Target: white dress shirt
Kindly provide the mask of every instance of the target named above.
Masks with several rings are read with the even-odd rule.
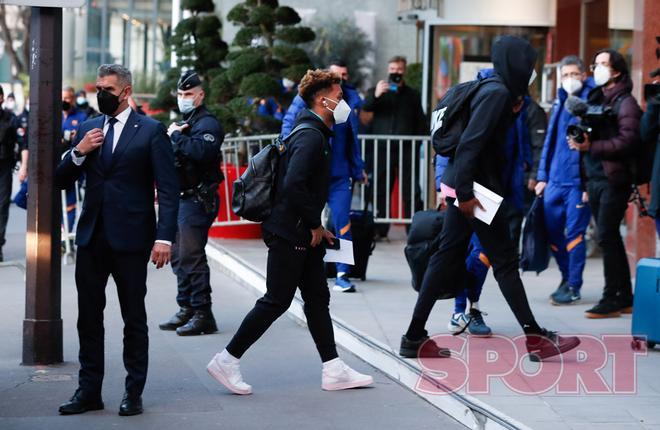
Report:
[[[112,150],[113,154],[117,145],[124,127],[129,117],[132,110],[130,106],[115,117],[117,121],[114,125],[113,143]],[[71,156],[72,160],[76,165],[80,166],[85,161],[86,156],[77,157],[72,151]],[[110,117],[106,115],[104,121],[103,132],[104,138],[107,133],[110,126],[109,121]]]
[[[118,121],[114,124],[114,128],[112,152],[115,150],[125,125],[133,109],[129,106],[115,117]],[[84,162],[86,156],[77,157],[72,151],[71,156],[73,163],[79,166]],[[104,139],[110,126],[109,121],[110,117],[106,115],[104,122],[103,131]],[[155,242],[170,246],[173,244],[169,241],[163,240],[157,240]]]

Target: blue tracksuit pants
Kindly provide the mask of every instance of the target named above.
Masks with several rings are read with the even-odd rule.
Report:
[[[468,287],[459,295],[455,296],[455,308],[454,313],[465,313],[468,299],[471,303],[478,302],[490,265],[483,248],[476,235],[477,234],[473,234],[471,240],[468,250],[468,255],[466,259],[466,266],[468,275],[470,278],[468,281]]]
[[[333,177],[331,180],[328,201],[332,216],[332,220],[334,225],[336,237],[352,241],[350,217],[350,213],[352,196],[352,185],[350,177]],[[336,269],[338,273],[343,272],[348,273],[351,266],[343,263],[336,263]]]
[[[579,290],[583,282],[582,276],[586,261],[586,250],[585,235],[591,216],[589,205],[582,202],[582,191],[580,187],[572,186],[562,186],[549,182],[544,191],[544,214],[546,227],[552,251],[564,279],[573,287]]]

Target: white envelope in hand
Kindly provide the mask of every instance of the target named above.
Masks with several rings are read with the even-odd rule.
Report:
[[[480,207],[475,207],[474,217],[478,219],[489,225],[490,225],[500,206],[504,198],[476,182],[475,181],[473,191],[475,196],[479,201],[483,207],[483,211]],[[455,199],[454,205],[458,208],[458,199]]]

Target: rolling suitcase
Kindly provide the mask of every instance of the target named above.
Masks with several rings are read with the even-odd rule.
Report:
[[[653,348],[658,343],[660,343],[660,259],[652,258],[645,258],[638,261],[635,284],[632,321],[632,336],[638,341],[645,339],[649,348]]]

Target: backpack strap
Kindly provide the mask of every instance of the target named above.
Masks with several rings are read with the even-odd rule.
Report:
[[[289,135],[282,139],[282,142],[285,142],[289,140],[293,135],[299,131],[303,130],[308,129],[316,130],[319,133],[323,134],[319,129],[315,127],[308,123],[301,123],[296,126],[289,134]]]

